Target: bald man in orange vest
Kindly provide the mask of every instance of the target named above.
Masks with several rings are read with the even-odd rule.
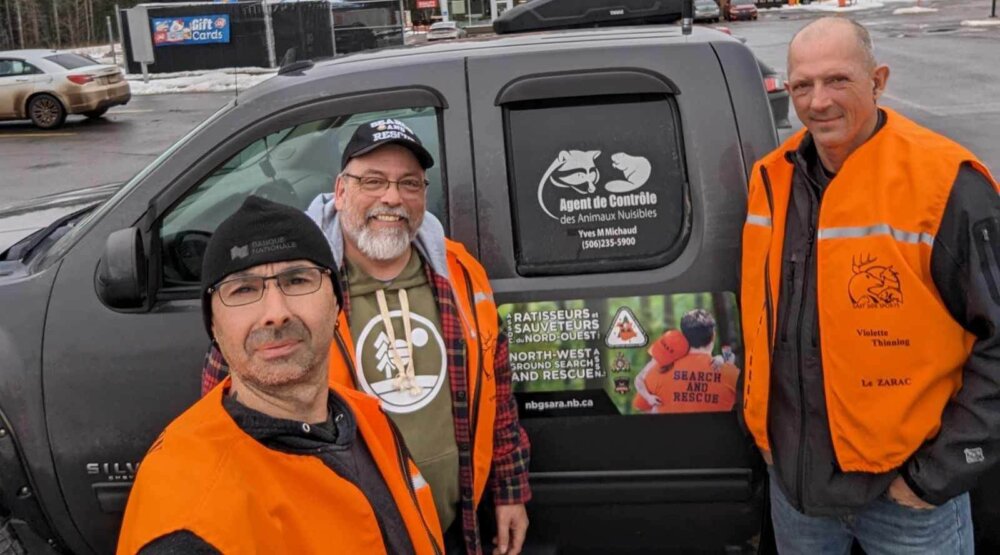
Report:
[[[743,416],[772,473],[772,515],[779,552],[846,555],[855,538],[868,553],[934,553],[969,554],[974,553],[969,491],[1000,456],[1000,222],[999,186],[971,151],[877,103],[886,88],[890,69],[876,61],[869,32],[847,18],[821,18],[804,27],[791,41],[788,53],[788,91],[804,128],[755,165],[751,178],[742,254],[742,320],[747,356]]]

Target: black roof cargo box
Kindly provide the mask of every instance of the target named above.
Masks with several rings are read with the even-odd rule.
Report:
[[[681,19],[683,0],[534,0],[505,11],[502,15],[493,22],[494,31],[499,34],[503,34],[564,28],[573,28],[618,25],[631,25],[672,23]]]

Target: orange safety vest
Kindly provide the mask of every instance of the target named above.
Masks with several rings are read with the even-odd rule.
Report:
[[[485,271],[476,259],[469,254],[461,243],[445,239],[450,284],[462,322],[466,348],[467,392],[471,420],[475,423],[472,431],[474,503],[477,507],[485,490],[493,459],[493,436],[496,413],[496,388],[493,365],[499,331],[499,319],[490,283]],[[330,349],[331,370],[330,375],[331,384],[339,384],[358,388],[353,360],[343,358],[342,353],[354,353],[355,349],[346,314],[341,310],[338,323],[339,331]],[[334,366],[334,360],[341,361]]]
[[[851,154],[825,191],[819,215],[816,252],[819,329],[826,404],[835,455],[842,471],[885,472],[900,467],[922,443],[938,434],[943,408],[962,386],[962,370],[975,338],[951,317],[934,285],[930,269],[932,246],[961,163],[970,162],[987,177],[991,174],[967,149],[885,108],[887,119],[882,129]],[[804,129],[755,165],[750,184],[747,218],[743,234],[742,283],[742,322],[748,356],[744,392],[744,418],[760,449],[770,450],[767,433],[770,369],[775,334],[785,226],[794,170],[784,153],[798,148],[805,135]]]
[[[657,369],[650,371],[645,378],[645,385],[650,393],[659,397],[662,403],[655,408],[654,412],[660,414],[731,411],[735,402],[735,393],[739,371],[731,364],[723,364],[717,369],[713,368],[711,355],[700,353],[691,353],[678,360],[668,372],[662,372]],[[642,410],[649,410],[649,406],[641,396],[636,396],[636,407]]]
[[[364,494],[314,456],[289,454],[270,449],[243,432],[223,408],[222,399],[231,382],[227,379],[170,424],[145,456],[129,498],[117,550],[118,555],[133,555],[149,542],[174,531],[189,530],[225,554],[386,553],[386,549],[374,511]],[[443,541],[431,491],[412,461],[407,458],[378,402],[360,392],[333,385],[333,389],[355,414],[358,428],[395,501],[417,554],[442,553]]]

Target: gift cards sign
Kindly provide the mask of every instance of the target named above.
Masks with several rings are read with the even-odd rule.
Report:
[[[158,47],[163,46],[190,45],[230,42],[230,20],[228,15],[220,14],[216,15],[209,15],[165,18],[152,18],[153,44]]]

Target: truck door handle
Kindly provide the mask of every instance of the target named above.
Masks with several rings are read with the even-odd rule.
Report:
[[[16,78],[15,81],[18,82],[28,82],[31,80],[28,78]]]
[[[132,482],[114,482],[112,483],[98,483],[92,484],[92,488],[98,501],[99,506],[101,511],[108,514],[120,514],[124,512],[129,494],[132,486]]]

